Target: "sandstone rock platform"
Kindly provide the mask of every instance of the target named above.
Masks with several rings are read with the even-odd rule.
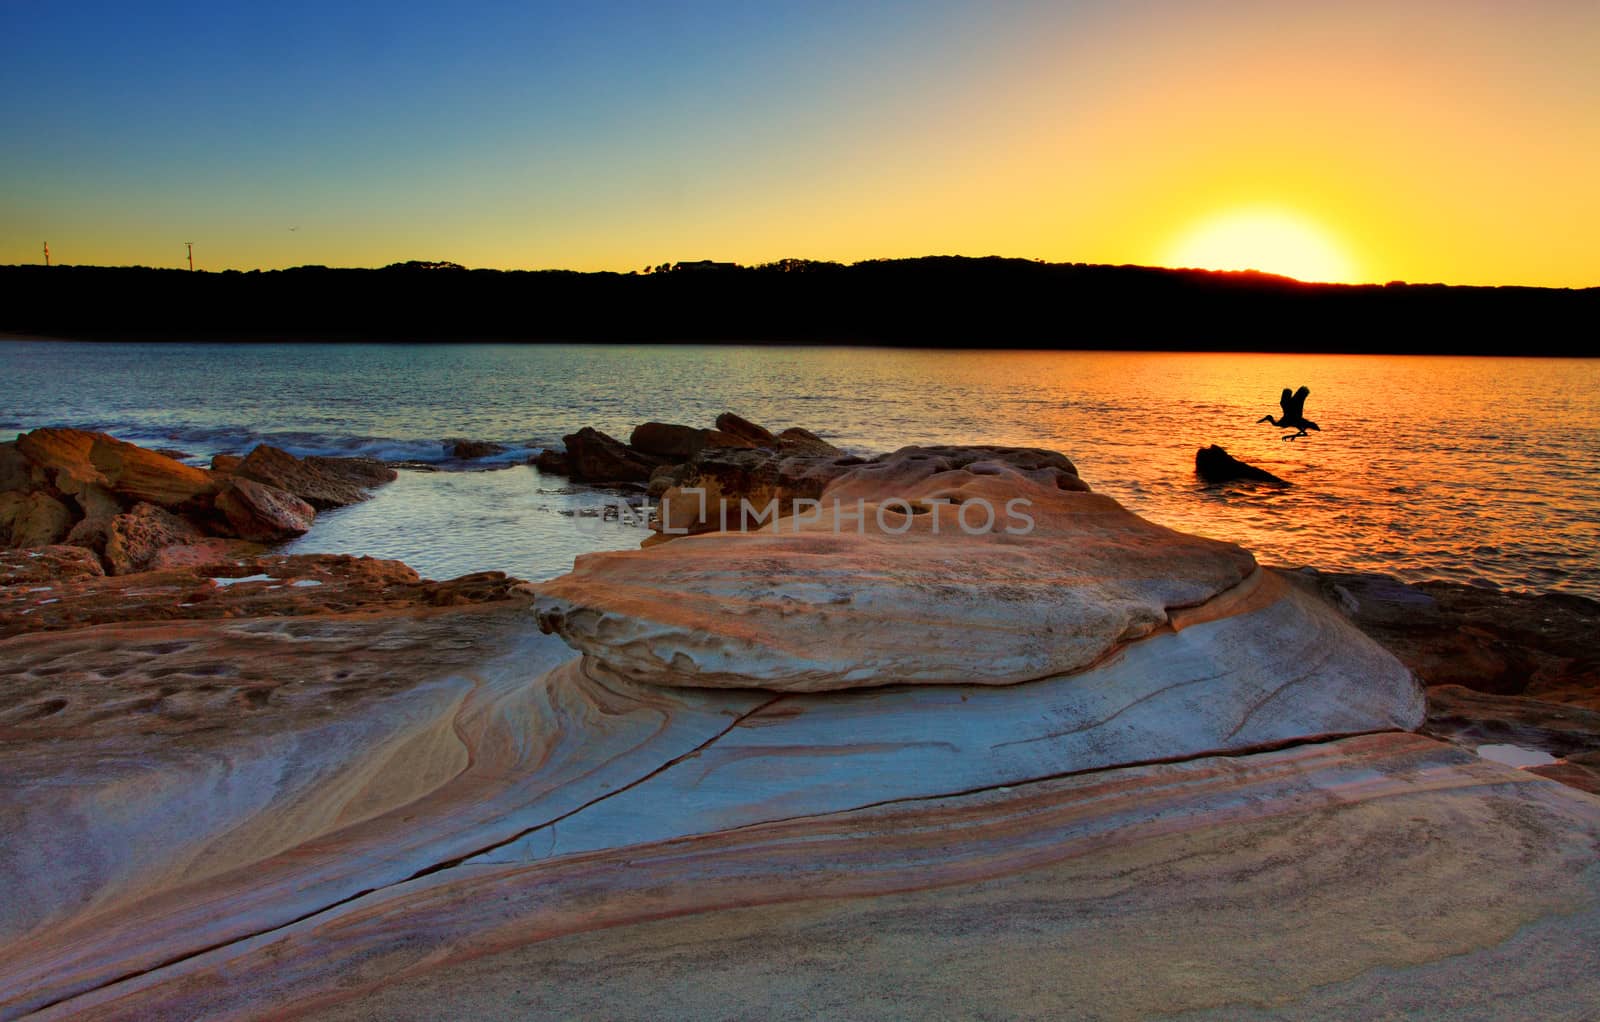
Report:
[[[1424,735],[1423,690],[1411,670],[1357,628],[1314,580],[1260,567],[1239,547],[1164,530],[1087,491],[1061,455],[988,448],[846,464],[826,485],[865,504],[1029,498],[1038,533],[933,534],[925,514],[843,535],[794,513],[754,533],[687,536],[625,554],[584,557],[569,576],[532,588],[482,576],[429,584],[395,562],[256,556],[107,577],[65,554],[20,564],[0,593],[0,771],[11,781],[1,794],[0,1018],[977,1017],[1578,1017],[1600,994],[1600,798]],[[1575,744],[1583,723],[1523,715],[1524,734]]]

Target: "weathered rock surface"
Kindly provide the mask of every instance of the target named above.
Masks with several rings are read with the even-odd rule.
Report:
[[[152,504],[140,502],[128,512],[111,518],[107,524],[104,538],[103,553],[113,575],[124,575],[146,570],[152,567],[163,548],[199,542],[205,539],[200,531],[188,521]]]
[[[90,551],[74,546],[55,545],[38,548],[22,549],[0,549],[0,588],[28,583],[54,582],[80,578],[104,576],[104,570],[98,557]]]
[[[516,581],[499,572],[483,572],[443,582],[423,580],[403,562],[345,555],[267,555],[244,543],[220,550],[201,544],[162,551],[190,551],[195,555],[180,564],[158,564],[157,569],[128,576],[104,577],[97,560],[86,551],[71,547],[51,547],[30,551],[0,551],[0,637],[36,632],[80,629],[99,624],[385,612],[410,608],[459,606],[509,599]],[[201,561],[200,551],[237,555]]]
[[[103,435],[95,434],[89,450],[90,462],[103,476],[110,491],[128,502],[147,502],[172,510],[186,510],[203,506],[203,500],[216,492],[216,481],[208,471],[190,466],[161,454]]]
[[[106,434],[66,428],[40,428],[18,437],[15,448],[33,467],[33,488],[74,500],[88,488],[96,488],[102,497],[108,493],[125,504],[143,501],[172,510],[198,509],[216,489],[216,480],[208,471],[190,466],[165,455],[114,438]],[[84,512],[95,514],[93,507],[83,506]]]
[[[304,534],[309,528],[316,513],[310,504],[281,489],[236,476],[228,481],[216,498],[216,508],[226,518],[231,534],[240,538],[267,543],[276,542]]]
[[[103,434],[71,429],[38,429],[0,447],[0,546],[40,546],[63,543],[93,551],[114,574],[126,574],[260,553],[258,543],[273,542],[306,532],[315,511],[299,498],[255,477],[273,477],[303,490],[327,507],[366,498],[365,488],[395,479],[394,470],[365,458],[309,458],[303,461],[273,447],[259,447],[246,458],[216,457],[214,470],[201,470]]]
[[[905,683],[1011,684],[1079,669],[1170,622],[1170,611],[1203,603],[1242,583],[1254,570],[1253,557],[1234,546],[1181,534],[1150,524],[1108,498],[1036,482],[1027,472],[1056,483],[1077,477],[1054,465],[1018,470],[993,460],[973,460],[961,469],[938,471],[939,458],[858,467],[824,491],[824,507],[816,516],[793,515],[748,534],[706,535],[640,550],[584,555],[571,574],[536,587],[539,623],[619,675],[660,684],[808,691]],[[866,494],[892,494],[904,504],[866,502]]]
[[[896,798],[915,798],[1144,762],[1279,745],[1287,741],[1418,727],[1425,711],[1421,690],[1402,665],[1316,600],[1269,573],[1257,573],[1242,591],[1174,617],[1169,628],[1127,644],[1092,667],[1017,685],[987,686],[975,671],[969,685],[912,685],[880,691],[794,694],[756,709],[692,761],[670,766],[548,834],[532,835],[493,854],[495,861],[555,856],[696,831],[717,831],[802,814],[819,814]],[[608,659],[589,657],[582,669],[609,678]],[[678,684],[665,669],[648,677],[652,684]],[[769,690],[789,687],[760,679]]]
[[[1428,689],[1428,714],[1425,733],[1475,750],[1483,746],[1509,745],[1518,749],[1542,752],[1557,759],[1556,764],[1529,766],[1530,771],[1600,796],[1600,711],[1567,704],[1547,702],[1522,697],[1485,694],[1451,684]]]
[[[1197,450],[1195,461],[1195,473],[1206,481],[1212,483],[1221,483],[1242,480],[1265,482],[1287,487],[1292,484],[1265,470],[1237,459],[1220,446],[1214,444]]]
[[[1457,685],[1492,694],[1515,695],[1600,709],[1600,602],[1569,594],[1524,594],[1440,581],[1410,585],[1385,575],[1307,571],[1306,576],[1349,614],[1356,625],[1390,649],[1429,685]]]

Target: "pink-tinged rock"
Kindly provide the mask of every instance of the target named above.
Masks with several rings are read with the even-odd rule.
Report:
[[[150,503],[140,502],[127,513],[114,516],[106,525],[103,552],[113,575],[124,575],[144,571],[153,567],[163,548],[203,540],[201,532],[190,522]]]
[[[242,539],[268,543],[282,541],[305,533],[310,527],[316,512],[311,505],[286,491],[237,476],[228,481],[216,498],[215,507],[224,515],[233,534]]]
[[[104,576],[104,571],[99,559],[93,552],[74,546],[54,545],[27,549],[0,550],[0,587],[21,585],[27,583],[49,583]]]
[[[42,491],[26,492],[0,492],[0,545],[16,547],[40,547],[59,543],[68,533],[72,520],[71,512],[62,502]]]

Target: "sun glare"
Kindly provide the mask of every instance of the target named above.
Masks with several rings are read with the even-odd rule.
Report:
[[[1304,281],[1327,282],[1354,282],[1357,276],[1353,262],[1329,233],[1318,225],[1292,213],[1272,208],[1230,211],[1197,223],[1170,248],[1167,266],[1219,270],[1254,270],[1293,277]]]

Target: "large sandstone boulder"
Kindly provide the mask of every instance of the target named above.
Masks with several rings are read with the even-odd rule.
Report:
[[[188,521],[150,503],[140,502],[127,513],[114,516],[106,523],[102,548],[105,559],[113,575],[127,575],[152,568],[163,548],[201,541],[203,537],[200,531]]]
[[[172,510],[190,510],[201,506],[216,490],[216,482],[210,473],[149,450],[104,435],[95,435],[89,451],[90,463],[106,478],[108,491],[130,502],[144,501]]]
[[[110,436],[80,430],[59,428],[41,428],[19,436],[16,441],[17,449],[35,466],[42,470],[49,483],[62,493],[75,493],[83,483],[108,484],[107,478],[90,462],[90,451],[97,437],[110,440]]]
[[[0,546],[25,547],[40,547],[59,543],[67,534],[71,526],[72,516],[68,506],[43,491],[23,493],[14,491],[0,492]]]
[[[245,478],[230,479],[216,499],[216,508],[224,516],[233,535],[243,539],[267,543],[277,542],[301,535],[309,531],[316,509],[290,492]]]
[[[631,448],[612,437],[591,427],[585,427],[576,433],[564,436],[569,474],[573,480],[598,483],[631,482],[646,483],[655,468],[662,463],[662,459]]]
[[[1253,557],[1233,545],[1180,534],[1140,519],[1106,497],[1058,487],[1077,478],[1044,455],[1021,459],[1035,467],[1014,468],[979,450],[965,467],[937,471],[938,457],[854,467],[823,491],[821,509],[802,510],[748,534],[708,535],[640,550],[584,555],[570,574],[537,587],[539,622],[615,674],[659,684],[809,691],[906,683],[1012,684],[1080,669],[1171,622],[1172,611],[1204,603],[1241,584],[1255,569]]]

